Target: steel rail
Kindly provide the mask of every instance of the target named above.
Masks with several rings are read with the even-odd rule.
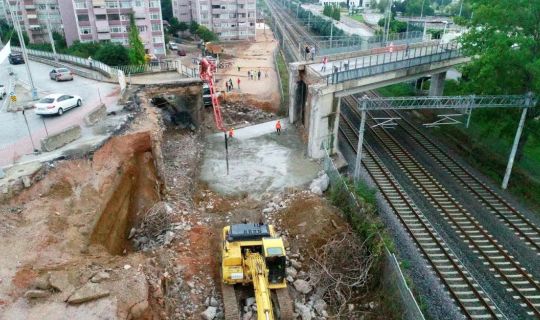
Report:
[[[433,205],[440,210],[447,219],[459,232],[456,233],[466,238],[468,243],[479,253],[479,258],[487,262],[491,267],[508,285],[512,291],[516,292],[517,296],[528,308],[530,314],[540,318],[540,312],[536,305],[540,306],[540,302],[535,304],[531,302],[530,298],[535,300],[540,299],[540,287],[537,281],[521,267],[517,261],[507,253],[507,251],[476,221],[471,216],[443,187],[437,180],[433,178],[425,168],[383,128],[378,127],[370,130],[374,136],[384,147],[395,161],[406,173],[409,178],[427,198],[425,199],[431,199]],[[509,264],[514,271],[521,277],[525,279],[525,285],[529,284],[529,287],[523,288],[518,288],[517,281],[510,279],[512,275],[508,274],[499,267],[498,264],[504,265]],[[497,250],[498,254],[503,257],[505,261],[501,262],[495,262],[496,257],[488,255],[478,242],[486,241]],[[460,219],[464,219],[468,221],[467,228],[453,216],[458,214]],[[428,183],[436,189],[436,193],[428,188]],[[532,292],[537,295],[528,295],[523,292]],[[351,109],[359,116],[357,108]],[[448,204],[452,207],[452,212],[447,208]],[[481,240],[475,240],[480,233]],[[474,227],[474,230],[468,230],[470,226]],[[422,180],[418,176],[423,175]],[[518,284],[523,285],[522,280]],[[442,196],[445,199],[438,199]]]
[[[476,289],[477,284],[472,281],[470,276],[466,275],[462,263],[458,264],[452,256],[456,257],[442,241],[434,229],[411,201],[372,150],[366,145],[366,156],[363,161],[369,175],[381,191],[381,193],[417,246],[434,271],[444,284],[453,299],[465,316],[469,319],[490,317],[495,320],[504,316],[495,313],[496,306],[490,305],[491,300]],[[339,130],[355,153],[357,144],[352,141],[354,137],[358,140],[358,134],[349,120],[341,113]],[[449,271],[441,266],[440,253],[433,253],[433,244],[442,253],[453,270]],[[455,284],[457,279],[465,283],[468,293],[462,287],[459,295],[451,286]],[[405,205],[406,209],[398,207],[395,198],[396,194],[399,198],[401,203]],[[406,217],[403,212],[410,211],[413,215]],[[427,240],[420,240],[420,236],[424,237],[428,236]],[[380,181],[379,175],[384,177],[385,181]],[[474,303],[475,299],[480,303],[480,307]],[[434,262],[433,256],[437,257],[438,262]],[[388,184],[393,191],[390,195]],[[415,218],[413,222],[409,221],[411,217]],[[471,299],[470,294],[476,297]],[[461,278],[456,278],[456,273]],[[419,231],[418,225],[421,227]]]

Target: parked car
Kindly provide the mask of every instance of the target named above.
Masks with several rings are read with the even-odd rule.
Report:
[[[82,100],[80,96],[64,94],[52,94],[43,98],[37,102],[34,106],[36,114],[43,115],[48,115],[55,114],[62,115],[65,111],[75,107],[78,107],[82,105]]]
[[[178,44],[174,42],[170,41],[172,42],[169,42],[169,46],[168,44],[170,50],[178,50]]]
[[[177,50],[178,57],[179,56],[186,56],[186,51],[182,49],[181,49]]]
[[[3,99],[6,95],[6,87],[4,85],[0,84],[0,99]]]
[[[65,68],[55,68],[49,73],[50,79],[57,81],[69,80],[73,80],[74,79],[73,74],[69,69]]]
[[[20,53],[10,53],[8,57],[9,63],[13,65],[18,64],[24,64],[25,62],[22,54]]]

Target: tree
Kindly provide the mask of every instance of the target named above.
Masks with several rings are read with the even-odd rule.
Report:
[[[466,83],[471,91],[480,94],[522,94],[528,91],[540,92],[540,34],[539,30],[540,20],[540,1],[518,0],[470,0],[475,16],[468,23],[469,30],[460,40],[465,53],[472,58],[471,62],[464,67],[464,75],[471,80]],[[535,133],[537,140],[540,135],[533,130],[540,130],[538,123],[529,121],[529,126],[525,128],[522,138],[522,143],[518,151],[517,160],[521,157],[523,149],[531,133]],[[493,112],[487,111],[493,121],[510,116],[515,121],[516,113],[511,112]],[[515,129],[515,123],[503,135],[512,136]],[[527,115],[531,118],[537,115],[533,108]]]
[[[434,10],[430,5],[430,1],[428,0],[406,0],[405,8],[406,6],[405,14],[409,16],[420,16],[422,13],[424,16],[428,15],[432,15],[434,14]]]
[[[121,44],[109,43],[104,43],[96,52],[93,58],[104,63],[108,65],[114,66],[123,65],[128,65],[130,62],[129,50]]]
[[[389,0],[378,0],[377,3],[376,8],[382,13],[384,13],[387,9],[389,5]]]
[[[325,4],[323,8],[323,13],[325,16],[332,17],[332,6],[328,4]]]
[[[52,35],[56,48],[57,51],[64,51],[67,47],[67,43],[65,38],[62,34],[57,31],[53,31],[52,34]]]
[[[187,23],[183,21],[179,22],[178,26],[178,30],[181,32],[183,32],[189,29],[189,27]]]
[[[202,40],[206,42],[213,41],[217,40],[218,38],[215,33],[214,33],[207,28],[207,27],[200,25],[199,26],[196,33]]]
[[[340,7],[338,6],[334,6],[333,9],[333,13],[332,15],[333,19],[337,20],[338,22],[340,19]]]
[[[128,36],[129,42],[129,60],[131,64],[136,65],[140,65],[145,63],[145,49],[139,35],[139,31],[135,23],[135,20],[133,14],[130,15],[129,38]]]
[[[191,21],[189,27],[190,33],[192,34],[196,34],[197,31],[199,27],[199,24],[195,21]]]
[[[161,0],[161,7],[162,15],[163,19],[169,22],[171,22],[171,20],[173,17],[172,3],[171,0]]]
[[[68,48],[68,53],[72,55],[78,56],[83,58],[87,58],[94,55],[95,52],[99,49],[101,45],[100,43],[92,42],[85,42],[83,43],[77,40]]]

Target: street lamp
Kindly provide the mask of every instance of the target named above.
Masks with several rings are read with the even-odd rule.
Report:
[[[54,39],[52,33],[50,19],[50,10],[49,12],[50,7],[46,6],[47,12],[47,29],[49,37],[50,42],[52,47],[54,59],[57,63],[58,61],[57,53],[56,51]]]

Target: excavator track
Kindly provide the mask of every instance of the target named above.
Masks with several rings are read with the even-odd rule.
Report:
[[[222,290],[223,299],[224,307],[225,320],[240,320],[240,312],[239,307],[237,302],[235,290],[233,285],[228,285],[222,282],[221,284]]]
[[[288,289],[289,288],[281,288],[283,289],[279,289],[275,290],[279,306],[280,315],[280,319],[283,320],[292,320],[294,319],[293,314],[293,308],[292,301],[289,294]]]

